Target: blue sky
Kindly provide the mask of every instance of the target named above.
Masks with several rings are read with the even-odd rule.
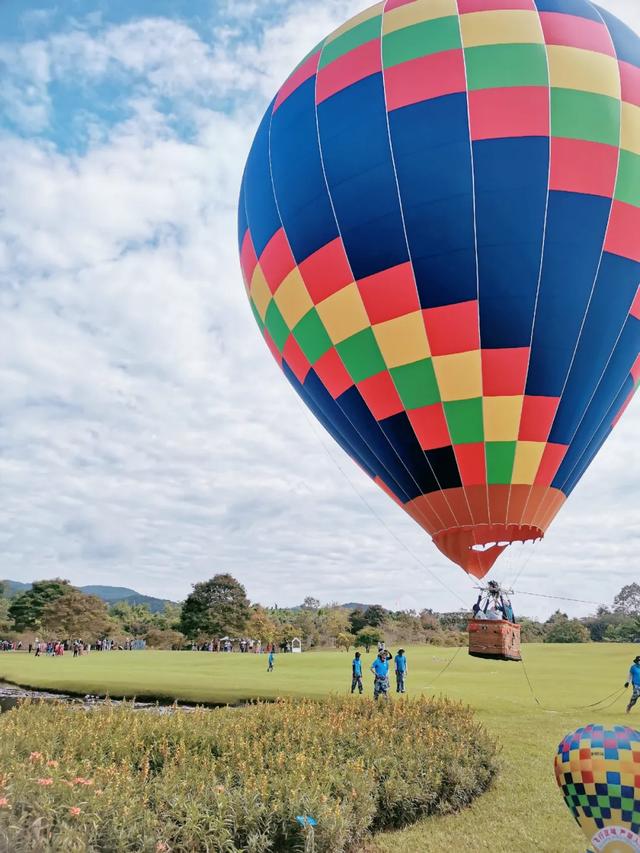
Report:
[[[468,579],[440,555],[421,531],[356,469],[316,426],[267,354],[247,306],[237,260],[235,210],[240,176],[253,133],[263,110],[288,71],[321,37],[363,6],[350,0],[204,2],[199,0],[21,2],[0,3],[0,195],[0,541],[3,576],[23,581],[60,574],[73,582],[128,585],[151,594],[182,599],[195,581],[229,570],[244,582],[253,601],[294,605],[309,593],[325,601],[376,600],[390,607],[456,608],[473,594]],[[509,580],[523,567],[520,589],[608,602],[621,585],[637,579],[640,520],[637,479],[640,405],[630,410],[540,546],[512,551],[497,567],[495,577]],[[640,8],[634,0],[602,0],[602,4],[640,30]],[[558,603],[524,596],[519,609],[542,616]],[[569,612],[584,613],[593,608],[565,603]]]

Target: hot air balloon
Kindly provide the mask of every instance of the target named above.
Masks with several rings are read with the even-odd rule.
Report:
[[[589,841],[590,850],[600,853],[638,853],[640,847],[640,733],[623,725],[608,729],[601,725],[590,724],[567,735],[559,745],[555,759],[555,776],[568,807]]]
[[[640,379],[640,39],[618,19],[585,0],[385,0],[360,13],[328,36],[301,61],[274,97],[259,126],[245,168],[239,200],[240,260],[251,307],[270,351],[306,405],[351,458],[427,532],[445,555],[475,577],[484,577],[508,543],[541,539],[627,406]]]

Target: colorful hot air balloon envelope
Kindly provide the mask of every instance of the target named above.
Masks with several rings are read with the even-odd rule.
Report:
[[[255,318],[274,357],[301,397],[342,448],[431,535],[439,549],[470,573],[482,578],[508,543],[541,538],[626,407],[640,379],[640,39],[615,17],[586,0],[387,0],[364,11],[329,35],[299,64],[275,96],[258,128],[246,165],[239,202],[239,243],[244,279]]]
[[[597,853],[640,853],[640,732],[622,725],[608,729],[603,726],[590,724],[567,735],[560,744],[555,759],[555,772],[557,781],[562,790],[566,804],[588,839],[589,849]]]

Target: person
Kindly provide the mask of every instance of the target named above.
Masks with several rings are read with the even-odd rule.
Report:
[[[353,694],[357,686],[360,696],[363,692],[362,671],[361,653],[356,651],[352,664],[352,676],[351,693]]]
[[[268,667],[267,672],[272,672],[274,669],[275,650],[275,646],[272,646],[268,656]]]
[[[384,696],[385,700],[388,700],[389,682],[388,674],[389,666],[389,660],[391,656],[382,648],[378,654],[371,667],[371,671],[374,675],[374,700],[377,701],[380,695]]]
[[[399,650],[394,660],[395,665],[396,685],[396,692],[401,693],[405,693],[405,679],[407,672],[407,661],[404,648]]]
[[[636,656],[630,668],[628,681],[624,683],[625,688],[628,688],[630,682],[632,686],[632,694],[626,709],[628,715],[640,697],[640,656]]]

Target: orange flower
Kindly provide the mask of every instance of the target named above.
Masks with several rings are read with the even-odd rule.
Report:
[[[29,761],[36,762],[42,759],[42,757],[43,757],[41,752],[35,752],[35,751],[30,753]]]
[[[41,778],[37,780],[37,784],[38,784],[42,786],[48,786],[54,783],[52,778]]]
[[[157,853],[167,853],[165,852],[169,850],[169,847],[167,843],[163,841],[158,841],[155,848],[156,852]]]
[[[0,808],[9,808],[11,807],[7,798],[6,797],[2,797],[1,799],[0,797]]]
[[[78,807],[71,807],[69,810],[69,814],[72,816],[77,816],[81,813],[81,809]]]
[[[215,788],[215,789],[217,793],[223,793],[225,789],[223,785],[217,785]]]
[[[76,784],[81,785],[90,786],[94,784],[94,781],[90,779],[87,779],[83,777],[75,777],[73,781]]]
[[[59,763],[57,760],[48,760],[46,763],[48,767],[57,768]]]

